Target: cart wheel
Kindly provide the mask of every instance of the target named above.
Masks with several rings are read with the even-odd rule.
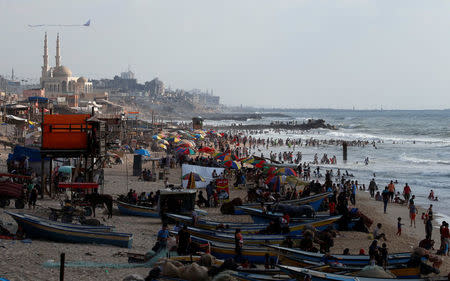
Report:
[[[61,222],[66,223],[72,223],[73,218],[72,217],[71,215],[65,214],[64,214],[61,219]]]
[[[18,209],[23,209],[25,206],[25,204],[23,200],[19,199],[18,198],[15,202],[15,208]]]
[[[58,216],[55,212],[51,212],[51,214],[49,216],[49,220],[53,221],[57,221],[58,220]]]
[[[84,210],[84,216],[87,217],[91,216],[92,215],[92,211],[91,207],[85,207]]]
[[[0,199],[0,208],[4,208],[7,204],[7,200],[3,199]]]

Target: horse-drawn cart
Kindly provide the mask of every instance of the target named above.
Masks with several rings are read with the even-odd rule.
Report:
[[[23,191],[23,185],[21,184],[15,183],[8,181],[4,181],[6,182],[0,182],[0,208],[3,208],[10,205],[10,200],[15,200],[15,207],[18,209],[23,209],[25,205],[25,195]]]

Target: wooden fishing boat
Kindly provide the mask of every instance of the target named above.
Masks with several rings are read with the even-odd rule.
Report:
[[[289,265],[302,266],[311,266],[307,261],[316,262],[336,262],[348,266],[364,266],[369,264],[369,255],[334,255],[327,257],[321,253],[316,253],[304,251],[298,249],[294,249],[273,245],[265,245],[269,248],[274,249],[280,254],[280,263]],[[388,255],[388,265],[394,265],[405,264],[410,260],[411,253],[396,253]]]
[[[64,227],[78,229],[83,230],[96,231],[105,232],[109,232],[113,230],[115,226],[106,226],[102,225],[98,226],[83,225],[79,224],[65,223],[51,220],[44,218],[26,214],[19,213],[21,215],[28,218],[41,221],[46,223]],[[6,211],[5,211],[5,213],[10,213]]]
[[[240,206],[237,207],[241,209],[247,214],[250,215],[254,222],[254,223],[258,224],[262,224],[270,222],[270,221],[280,219],[283,215],[283,213],[279,212],[264,211],[260,209]],[[326,218],[331,216],[328,215],[316,215],[313,217],[291,217],[290,220],[293,223],[300,223],[313,221],[317,219]]]
[[[18,214],[8,212],[13,218],[28,237],[46,239],[59,242],[80,243],[108,244],[117,246],[131,248],[132,242],[132,234],[109,232],[93,231],[66,227],[49,223]]]
[[[241,229],[242,231],[247,230],[256,232],[266,227],[267,223],[263,224],[245,223],[225,222],[221,222],[199,218],[194,226],[201,229],[219,231],[229,230],[234,232],[235,229]],[[166,216],[171,219],[187,225],[192,225],[192,218],[188,216],[181,215],[172,213],[167,213]]]
[[[294,240],[303,238],[302,236],[296,235],[275,235],[253,234],[243,234],[244,241],[248,245],[274,244],[280,244],[289,237]],[[216,242],[223,243],[234,244],[235,242],[234,234],[228,233],[222,233],[208,230],[204,230],[192,227],[188,227],[187,229],[190,234],[203,239]]]
[[[277,203],[281,204],[298,205],[305,205],[307,204],[313,207],[315,211],[318,211],[320,206],[321,205],[323,200],[333,194],[330,192],[326,192],[324,193],[316,194],[314,195],[302,198],[295,199],[289,200],[283,200]],[[245,207],[256,208],[260,207],[261,203],[257,202],[255,203],[246,203],[240,206],[236,206],[235,210],[235,214],[237,214],[241,215],[246,214],[240,207]],[[275,204],[275,202],[266,202],[265,205],[270,205]]]
[[[288,275],[282,274],[272,275],[260,274],[258,273],[240,272],[230,274],[237,280],[242,281],[273,281],[271,280],[280,281],[294,281],[297,279],[293,279]]]
[[[266,260],[266,254],[267,258],[271,259],[273,264],[276,264],[278,259],[277,252],[269,249],[265,247],[249,246],[243,246],[242,253],[242,257],[250,262],[257,264],[264,264]],[[192,241],[201,244],[210,244],[210,251],[212,255],[219,259],[223,259],[224,260],[230,258],[235,258],[236,255],[235,250],[235,244],[230,244],[222,243],[211,241],[194,236],[191,236]]]
[[[118,207],[120,213],[125,215],[138,216],[149,217],[160,218],[159,213],[156,207],[152,208],[152,207],[139,206],[139,205],[132,204],[120,201],[116,201],[116,203]]]
[[[268,222],[261,224],[241,223],[218,222],[214,221],[201,219],[198,219],[194,227],[206,230],[211,230],[218,231],[226,233],[234,233],[235,230],[239,228],[243,234],[254,234],[266,228],[268,224]],[[303,222],[299,223],[292,223],[289,225],[290,231],[289,235],[300,235],[305,227],[309,224],[319,230],[325,229],[326,227],[335,223],[342,217],[340,216],[321,216],[316,219]],[[192,225],[192,218],[185,216],[174,214],[167,214],[168,217],[183,224]]]
[[[352,275],[348,275],[336,274],[324,272],[298,267],[278,265],[279,268],[298,280],[303,280],[310,277],[310,281],[389,281],[403,279],[401,278],[382,278],[364,277]],[[441,281],[448,280],[447,276],[443,277],[432,277],[420,278],[420,277],[408,279],[406,280],[415,281]]]

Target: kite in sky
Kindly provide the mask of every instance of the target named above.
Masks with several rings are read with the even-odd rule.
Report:
[[[36,27],[89,27],[91,22],[90,18],[86,23],[82,24],[45,24],[33,25],[29,25],[27,26],[33,28]]]

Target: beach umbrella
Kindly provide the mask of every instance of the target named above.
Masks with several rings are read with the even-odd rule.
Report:
[[[134,151],[135,154],[145,156],[150,157],[150,153],[145,149],[138,149]]]
[[[223,161],[228,152],[220,152],[216,154],[214,156],[215,159]]]
[[[263,168],[266,162],[265,160],[260,160],[254,159],[254,161],[250,162],[250,164],[257,168]]]
[[[226,167],[233,169],[240,169],[241,167],[241,166],[238,162],[231,160],[223,162],[223,165]]]
[[[197,152],[212,154],[215,152],[215,149],[210,147],[203,147],[197,150],[199,151]]]
[[[189,148],[182,148],[182,149],[175,151],[179,154],[190,155],[194,155],[195,153],[195,151],[193,149]]]
[[[291,168],[281,168],[277,169],[275,173],[278,175],[293,176],[297,177],[297,173]]]
[[[176,143],[180,142],[180,138],[175,136],[173,137],[171,137],[167,138],[167,141],[171,142]]]
[[[157,145],[159,146],[158,147],[163,149],[167,149],[167,146],[165,144],[161,143]]]
[[[195,178],[192,172],[189,174],[187,186],[186,188],[189,189],[194,189],[196,188],[195,179]]]
[[[190,177],[193,177],[195,181],[198,181],[205,182],[205,179],[200,175],[194,172],[189,172],[191,173],[185,174],[186,175],[182,176],[182,180],[189,180]]]
[[[268,184],[272,192],[278,192],[280,191],[280,187],[283,181],[282,178],[282,176],[275,176],[270,180],[269,184]]]
[[[178,146],[189,147],[195,147],[195,143],[191,141],[184,139],[182,140],[178,143]]]
[[[159,140],[158,143],[166,145],[169,145],[169,142],[167,140],[161,139],[163,140]]]
[[[160,140],[161,139],[159,135],[154,135],[151,137],[155,140]]]

